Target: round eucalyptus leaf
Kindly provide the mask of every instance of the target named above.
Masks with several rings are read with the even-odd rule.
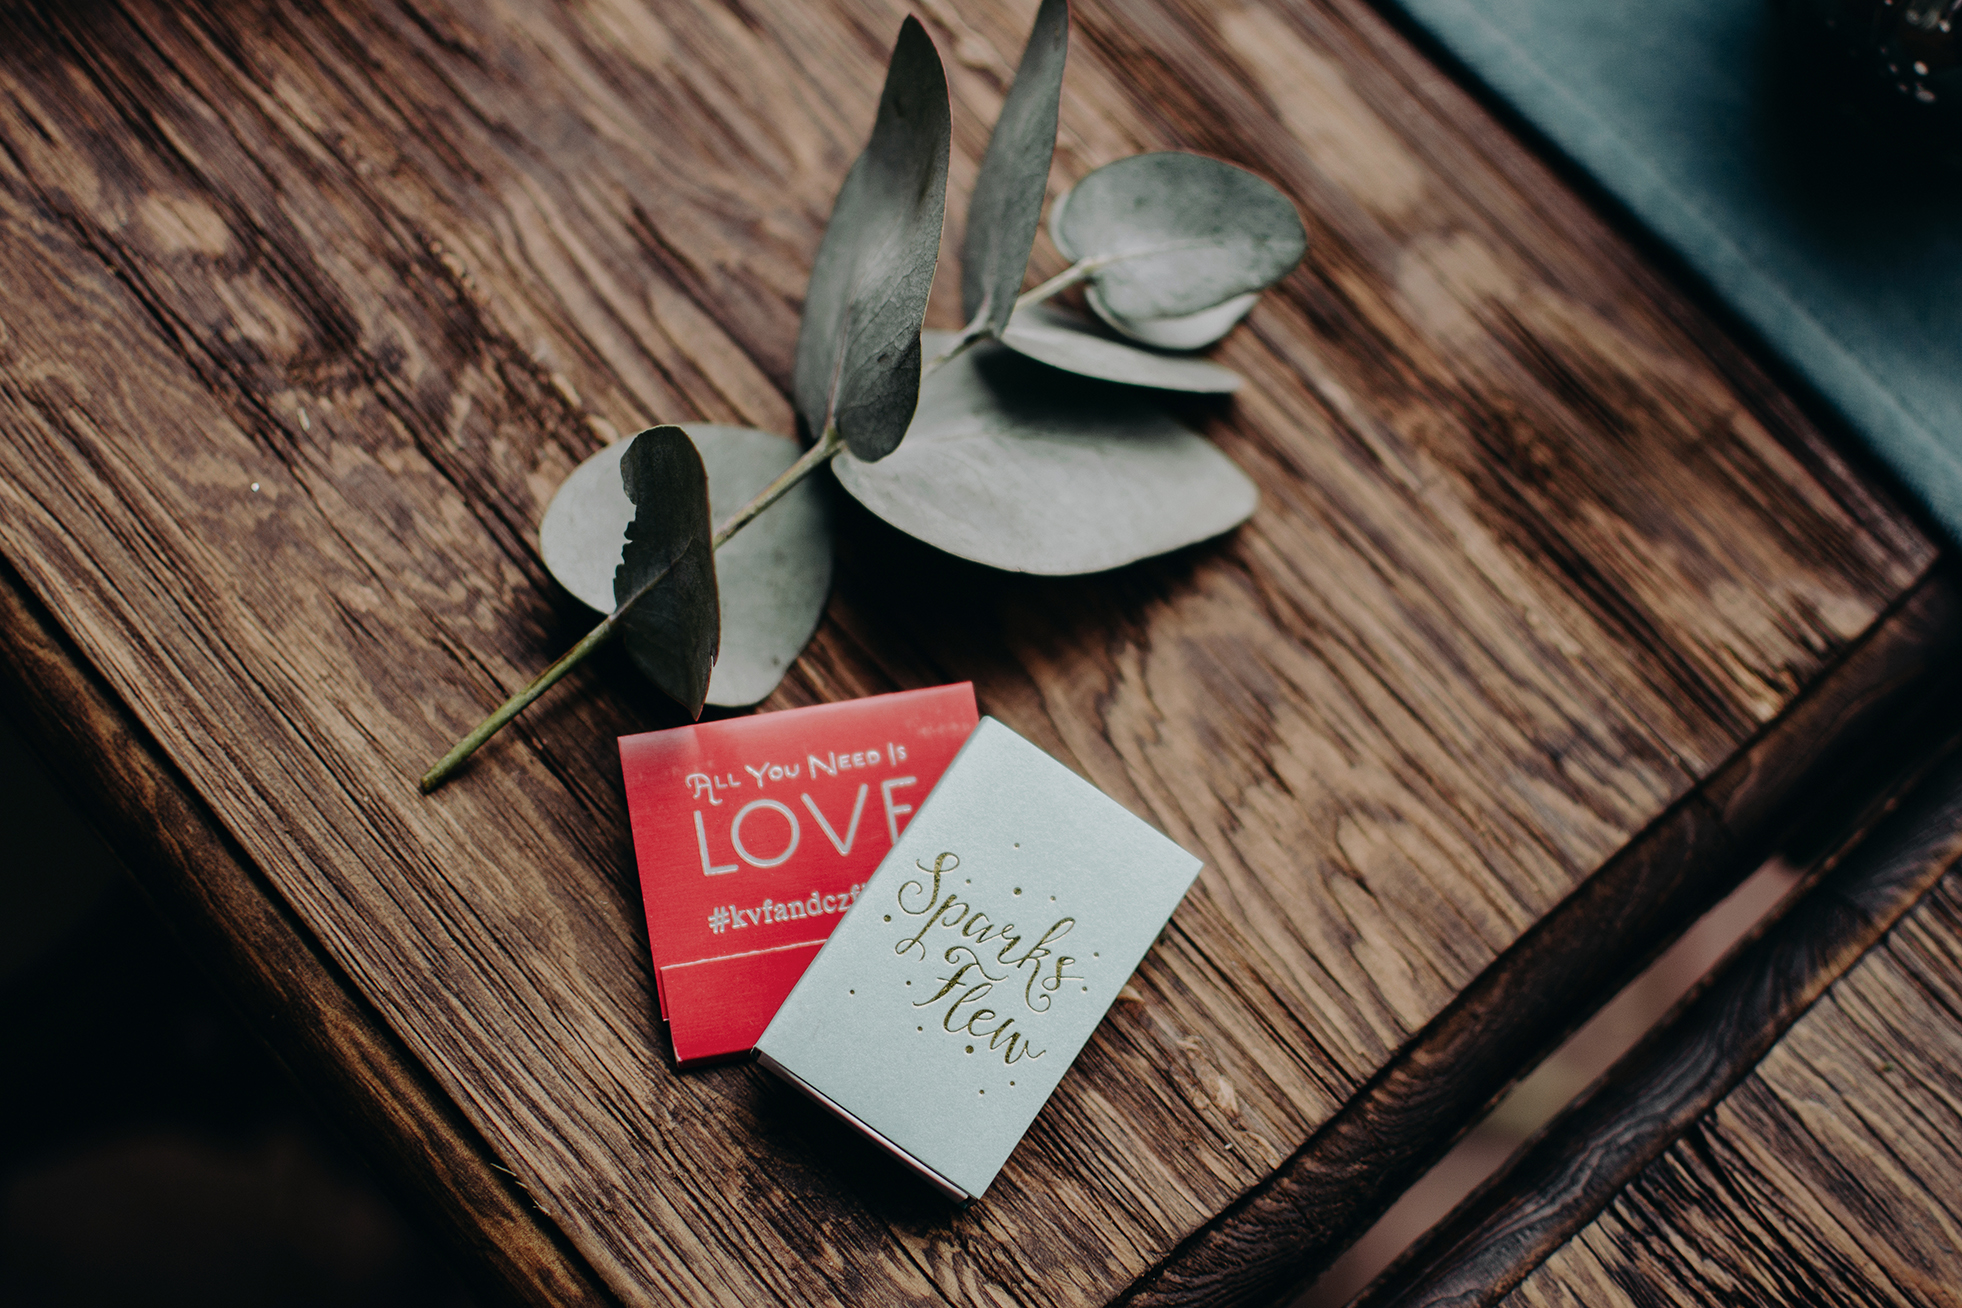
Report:
[[[1092,262],[1090,277],[1108,310],[1128,320],[1186,317],[1273,284],[1297,264],[1306,250],[1306,234],[1293,203],[1270,183],[1248,171],[1214,159],[1182,152],[1159,152],[1125,158],[1091,172],[1074,187],[1052,221],[1052,234],[1060,250],[1074,262]]]
[[[1074,262],[1078,256],[1072,253],[1065,243],[1066,239],[1063,229],[1068,203],[1074,190],[1072,188],[1061,193],[1051,206],[1048,227],[1052,243],[1064,257]]]
[[[706,473],[694,443],[680,427],[664,425],[642,431],[625,444],[619,475],[627,497],[636,506],[613,582],[618,628],[630,659],[662,691],[699,718],[719,646],[720,624]]]
[[[748,706],[767,697],[808,642],[821,617],[829,591],[833,563],[829,504],[814,478],[799,485],[730,540],[714,557],[721,603],[722,649],[708,685],[707,702],[722,707]],[[625,441],[604,448],[573,470],[548,506],[539,534],[546,567],[570,594],[603,613],[612,609],[612,581],[633,509],[621,486],[619,468]],[[755,496],[798,457],[798,448],[788,439],[750,428],[690,423],[685,429],[699,451],[707,474],[711,520],[721,521]]]
[[[1099,318],[1121,334],[1158,349],[1188,351],[1201,349],[1221,339],[1245,317],[1259,298],[1260,291],[1251,291],[1192,314],[1169,318],[1135,319],[1122,317],[1109,308],[1094,280],[1086,289],[1085,301]],[[1073,261],[1077,256],[1067,253],[1062,226],[1071,192],[1066,190],[1051,207],[1049,226],[1052,242]]]
[[[938,258],[942,230],[951,126],[945,73],[933,42],[915,18],[903,22],[878,106],[872,136],[840,189],[813,266],[800,324],[793,375],[795,403],[814,440],[834,423],[852,452],[868,461],[882,458],[902,439],[917,403],[921,368],[919,333]]]
[[[978,172],[967,215],[962,256],[962,307],[972,324],[997,337],[1006,328],[1025,275],[1029,253],[1038,226],[1057,133],[1058,105],[1067,52],[1069,21],[1068,0],[1042,0],[1014,82],[1005,100]]]
[[[547,508],[539,529],[541,555],[548,570],[566,591],[600,613],[610,613],[614,606],[612,578],[621,558],[627,525],[633,520],[634,508],[621,483],[620,464],[629,442],[619,441],[606,446],[580,464],[564,479]]]
[[[1219,535],[1249,518],[1259,498],[1251,480],[1216,448],[1131,389],[1073,377],[1024,358],[1000,344],[987,341],[956,357],[927,377],[913,425],[898,452],[874,464],[843,454],[832,465],[846,490],[890,524],[946,552],[1004,570],[1065,576],[1107,570]],[[927,333],[926,348],[936,354],[953,343],[952,333]]]
[[[1025,356],[1078,375],[1129,385],[1201,393],[1226,393],[1238,389],[1244,381],[1238,373],[1204,360],[1138,349],[1083,318],[1045,304],[1018,311],[1011,320],[1002,340],[1010,349]]]
[[[1101,320],[1123,335],[1157,349],[1181,351],[1199,350],[1223,338],[1248,314],[1260,297],[1260,291],[1249,292],[1197,313],[1178,317],[1150,319],[1129,319],[1113,313],[1105,302],[1100,288],[1093,284],[1086,290],[1085,301]]]

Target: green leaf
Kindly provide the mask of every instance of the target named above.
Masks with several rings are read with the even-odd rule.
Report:
[[[1137,348],[1078,316],[1043,303],[1015,313],[1002,340],[1014,352],[1072,373],[1128,385],[1201,393],[1227,393],[1243,385],[1243,378],[1231,370],[1205,360],[1157,353]]]
[[[807,479],[715,553],[723,639],[705,699],[709,705],[736,707],[758,703],[771,693],[812,636],[828,598],[833,564],[830,507],[823,486]],[[612,583],[634,510],[621,484],[620,463],[628,445],[620,441],[591,456],[567,477],[548,507],[540,528],[540,546],[547,568],[572,595],[602,613],[614,606]],[[763,489],[797,457],[796,444],[780,436],[744,427],[690,423],[685,429],[700,454],[707,475],[711,521],[721,521]]]
[[[623,641],[633,662],[665,693],[699,718],[719,643],[719,613],[706,476],[701,459],[684,430],[668,424],[643,431],[633,439],[621,461],[620,472],[624,492],[636,507],[613,583]]]
[[[1269,286],[1294,267],[1306,250],[1306,235],[1293,203],[1264,179],[1227,163],[1179,151],[1130,156],[1090,173],[1069,193],[1051,230],[1061,251],[1072,261],[1089,264],[1088,273],[1105,309],[1124,319],[1145,320],[1182,317],[1212,308],[1231,298]]]
[[[910,17],[903,24],[893,53],[870,141],[850,171],[838,195],[814,266],[801,321],[794,372],[797,409],[815,439],[834,423],[852,452],[864,460],[878,460],[898,446],[917,406],[921,368],[919,333],[936,266],[944,214],[951,119],[944,72],[935,45],[917,20]]]
[[[1166,318],[1134,319],[1115,314],[1108,306],[1095,282],[1086,287],[1085,302],[1100,319],[1121,334],[1159,350],[1198,351],[1222,338],[1245,317],[1259,299],[1260,291],[1251,291],[1192,314]],[[1066,249],[1062,226],[1072,191],[1065,191],[1051,207],[1049,226],[1053,242],[1061,252]]]
[[[1068,46],[1069,10],[1067,0],[1043,0],[1013,83],[992,134],[969,202],[962,256],[962,301],[971,328],[998,337],[1006,328],[1025,275],[1029,253],[1038,226],[1057,133],[1058,106]]]
[[[611,612],[616,603],[613,597],[613,576],[621,561],[628,525],[633,521],[634,507],[622,484],[621,463],[631,442],[621,441],[605,446],[574,469],[561,484],[548,505],[539,529],[540,552],[548,572],[574,597],[602,614]]]
[[[1262,294],[1257,291],[1234,297],[1213,307],[1193,314],[1167,318],[1137,319],[1124,318],[1110,310],[1097,286],[1093,284],[1086,290],[1085,301],[1098,317],[1122,335],[1157,349],[1183,351],[1200,350],[1226,336],[1251,310]]]
[[[730,707],[757,704],[773,691],[814,634],[830,592],[833,557],[829,488],[819,479],[805,479],[715,553],[725,641],[708,690],[708,703]],[[720,521],[752,499],[796,460],[799,452],[794,441],[747,427],[689,426],[703,448],[714,520]]]
[[[944,551],[1001,569],[1053,576],[1102,571],[1216,536],[1250,517],[1259,498],[1251,480],[1213,446],[1129,388],[1085,381],[1032,362],[997,343],[985,342],[950,360],[927,378],[907,442],[890,458],[874,464],[843,455],[832,465],[846,490],[890,524]],[[937,352],[952,345],[954,333],[927,333],[926,347]]]

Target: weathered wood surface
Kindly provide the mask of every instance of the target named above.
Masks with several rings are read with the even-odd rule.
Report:
[[[1652,1179],[1669,1168],[1662,1159],[1743,1081],[1810,1007],[1962,860],[1962,701],[1945,687],[1919,721],[1882,741],[1866,756],[1848,755],[1845,783],[1793,832],[1792,855],[1817,859],[1804,878],[1816,881],[1792,908],[1726,964],[1717,980],[1614,1067],[1582,1105],[1547,1130],[1515,1163],[1409,1251],[1358,1299],[1358,1308],[1491,1305],[1503,1300],[1550,1257],[1567,1268],[1586,1265],[1586,1249],[1609,1250],[1628,1224],[1597,1216],[1611,1203],[1640,1203],[1623,1195],[1654,1192],[1667,1204],[1720,1202],[1708,1191],[1676,1192]],[[1643,1264],[1655,1231],[1646,1228],[1630,1247],[1608,1260],[1616,1279],[1624,1266]],[[1705,1285],[1688,1302],[1734,1301],[1719,1286]],[[1577,1302],[1608,1301],[1583,1285]],[[1563,1250],[1592,1221],[1599,1230]],[[1568,1274],[1555,1271],[1546,1284],[1568,1284]],[[1518,1303],[1543,1301],[1523,1291]],[[1843,1302],[1829,1293],[1812,1301]]]
[[[1312,1278],[1359,1233],[1360,1218],[1377,1214],[1423,1173],[1457,1129],[1470,1125],[1467,1105],[1489,1105],[1696,917],[1775,851],[1844,835],[1816,829],[1820,820],[1863,832],[1872,805],[1888,803],[1928,764],[1914,719],[1955,657],[1958,595],[1939,575],[1923,587],[1785,717],[1642,833],[1475,981],[1267,1182],[1189,1241],[1126,1296],[1132,1304],[1264,1304]],[[1557,1161],[1539,1186],[1522,1183],[1534,1233],[1575,1212],[1578,1200],[1556,1213],[1543,1194],[1568,1178]],[[1600,1142],[1585,1138],[1571,1149],[1579,1180],[1595,1185]],[[1479,1211],[1464,1220],[1498,1239],[1514,1214]],[[1756,1048],[1761,1052],[1792,1018],[1766,1012]],[[1858,729],[1876,717],[1910,720],[1872,735]],[[1462,1280],[1486,1296],[1482,1261]],[[1720,1092],[1677,1114],[1685,1123]],[[1643,1138],[1658,1150],[1673,1136]],[[1632,1112],[1645,1115],[1642,1091]],[[1477,1237],[1459,1243],[1481,1250]]]
[[[1750,1075],[1505,1300],[1508,1308],[1717,1303],[1744,1305],[1937,1305],[1962,1303],[1962,966],[1962,872],[1953,871],[1797,1023]],[[1948,864],[1962,854],[1962,774],[1950,769],[1945,814]]]
[[[411,780],[457,734],[573,639],[580,619],[538,566],[534,528],[552,487],[600,442],[655,420],[737,420],[783,431],[798,299],[829,201],[866,128],[898,6],[766,3],[247,4],[0,7],[0,552],[227,841],[610,1291],[627,1300],[1103,1302],[1155,1267],[1174,1290],[1247,1201],[1400,1057],[1429,1114],[1405,1149],[1439,1148],[1484,1092],[1436,1058],[1465,1040],[1516,1049],[1547,1039],[1578,996],[1522,1016],[1454,1002],[1480,976],[1489,996],[1536,982],[1520,962],[1579,956],[1583,975],[1630,967],[1650,937],[1562,936],[1603,868],[1651,868],[1682,839],[1715,878],[1731,818],[1755,822],[1818,757],[1766,746],[1817,714],[1849,733],[1955,639],[1953,615],[1923,579],[1935,552],[1720,335],[1370,12],[1349,0],[1237,8],[1174,1],[1078,7],[1058,180],[1139,148],[1196,147],[1258,168],[1301,201],[1313,253],[1220,354],[1254,381],[1240,400],[1193,415],[1263,486],[1262,510],[1233,537],[1101,579],[1038,582],[956,565],[849,513],[827,620],[775,707],[970,677],[983,705],[1207,859],[1201,882],[984,1203],[952,1215],[870,1166],[863,1151],[748,1067],[675,1075],[660,1049],[612,736],[673,721],[617,659],[579,672],[430,801]],[[930,4],[955,94],[956,215],[1034,5]]]
[[[86,668],[39,605],[0,566],[0,709],[10,710],[81,808],[97,815],[97,830],[128,867],[139,869],[138,884],[188,951],[242,1008],[247,1025],[275,1052],[319,1110],[344,1123],[347,1135],[369,1146],[370,1159],[455,1237],[464,1256],[458,1266],[488,1301],[602,1305],[613,1302],[552,1225],[543,1223],[515,1177],[497,1167],[474,1129],[285,907],[112,695]]]

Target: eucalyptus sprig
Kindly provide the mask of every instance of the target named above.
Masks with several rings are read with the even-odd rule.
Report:
[[[891,452],[904,436],[918,402],[921,361],[920,335],[941,241],[951,123],[944,68],[929,34],[909,16],[895,44],[870,140],[842,185],[816,259],[800,328],[795,375],[797,408],[818,439],[797,461],[711,534],[707,531],[709,490],[700,456],[682,428],[663,425],[638,434],[622,462],[622,480],[635,509],[614,587],[616,606],[585,638],[457,743],[419,782],[423,793],[432,792],[496,731],[616,633],[625,634],[630,655],[667,695],[699,718],[721,636],[713,554],[745,526],[843,449],[872,462]],[[702,525],[685,549],[665,556],[642,541],[672,542],[677,522]]]
[[[697,717],[705,703],[750,704],[766,696],[815,629],[831,577],[828,514],[805,480],[821,466],[836,466],[839,483],[881,518],[937,547],[999,568],[1055,574],[1103,570],[1217,535],[1246,520],[1258,499],[1251,481],[1209,443],[1125,387],[1225,393],[1242,380],[1219,365],[1130,343],[1189,350],[1219,338],[1303,255],[1307,238],[1292,204],[1262,178],[1219,161],[1177,152],[1135,156],[1093,171],[1056,202],[1049,227],[1068,269],[1022,292],[1054,153],[1069,26],[1068,0],[1043,0],[970,196],[962,254],[963,331],[921,335],[943,227],[951,122],[944,68],[926,29],[908,17],[895,44],[870,139],[841,186],[814,263],[800,325],[793,376],[794,405],[813,442],[804,450],[753,428],[657,426],[588,459],[559,490],[540,529],[546,566],[576,596],[608,614],[585,638],[464,738],[420,782],[430,792],[491,735],[611,636],[623,635],[631,659],[668,695]],[[1046,304],[1078,283],[1109,331]],[[760,536],[719,554],[735,535],[786,497]],[[715,663],[733,625],[743,656],[733,668]],[[742,503],[710,533],[711,503]]]
[[[431,792],[487,739],[616,633],[624,635],[631,659],[664,693],[699,714],[720,641],[719,603],[709,523],[708,482],[697,450],[683,429],[668,424],[636,435],[621,463],[621,481],[635,511],[613,583],[616,608],[582,640],[469,733],[420,779],[421,791]]]

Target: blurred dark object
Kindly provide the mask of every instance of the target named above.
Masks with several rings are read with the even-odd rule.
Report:
[[[116,859],[56,787],[0,707],[0,1018],[0,1304],[10,1308],[259,1308],[471,1308],[473,1299],[440,1252],[335,1133],[314,1118],[284,1070],[256,1041],[156,918]]]
[[[1962,143],[1962,5],[1962,0],[1771,0],[1781,14],[1808,76],[1871,128],[1907,134],[1909,147],[1933,148],[1953,162]]]

